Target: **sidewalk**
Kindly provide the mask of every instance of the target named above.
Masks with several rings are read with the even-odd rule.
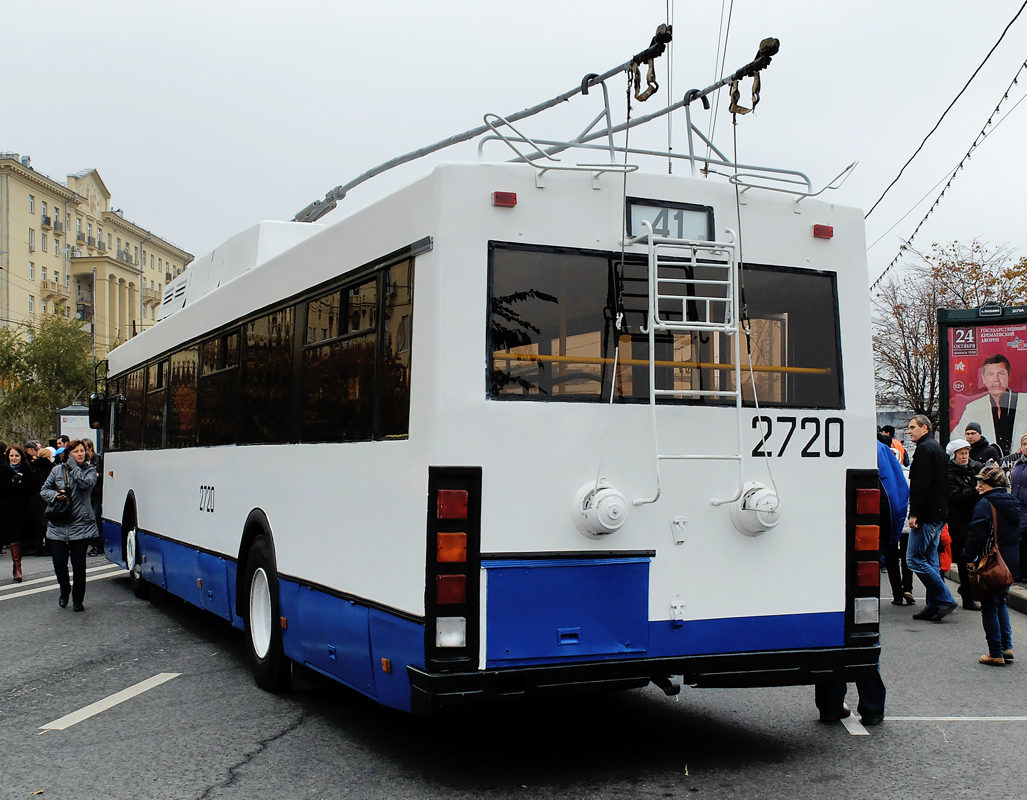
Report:
[[[1007,604],[1010,609],[1022,613],[1027,614],[1027,584],[1019,583],[1014,583],[1010,590],[1007,600]],[[944,574],[946,578],[958,585],[959,581],[958,572],[954,566]]]

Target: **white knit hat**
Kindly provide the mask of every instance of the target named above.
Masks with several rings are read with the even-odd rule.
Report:
[[[946,453],[951,459],[958,450],[965,448],[969,449],[971,446],[967,440],[961,438],[952,440],[946,445]]]

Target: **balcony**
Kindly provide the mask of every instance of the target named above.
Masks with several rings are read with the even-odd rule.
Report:
[[[83,254],[81,249],[74,246],[71,250],[71,256],[73,259],[78,258],[82,258]]]
[[[41,218],[41,228],[47,230],[52,229],[52,224],[51,217],[44,215]]]
[[[79,231],[76,235],[76,241],[79,243],[84,243],[86,240],[86,236],[83,232]]]
[[[44,298],[49,298],[51,297],[62,300],[68,300],[70,297],[70,289],[59,282],[44,279],[41,283],[41,293]]]
[[[142,297],[144,305],[152,305],[156,306],[160,304],[162,294],[155,289],[143,288],[142,291]]]
[[[107,251],[107,245],[101,240],[98,244],[98,250],[102,253],[106,253]]]
[[[89,236],[87,239],[87,247],[91,249],[96,249],[97,243],[95,236]]]
[[[59,222],[54,222],[53,227],[53,231],[55,236],[63,235],[64,231],[64,227],[63,223]]]

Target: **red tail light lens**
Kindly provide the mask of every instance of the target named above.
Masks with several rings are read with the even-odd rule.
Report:
[[[466,519],[468,512],[468,492],[464,490],[454,490],[440,489],[437,494],[437,519]]]
[[[878,562],[857,562],[857,585],[864,588],[869,587],[878,587],[880,584],[880,566]]]
[[[462,575],[441,575],[437,577],[436,588],[436,601],[439,605],[462,604],[466,602],[466,576]]]
[[[880,511],[880,491],[877,489],[856,489],[856,515],[878,515]]]

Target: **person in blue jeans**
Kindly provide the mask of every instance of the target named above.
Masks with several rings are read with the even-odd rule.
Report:
[[[913,615],[913,619],[939,622],[956,608],[957,604],[941,576],[937,545],[948,514],[948,475],[947,456],[933,436],[931,422],[926,415],[918,415],[910,420],[908,427],[911,438],[916,444],[909,472],[909,522],[910,532],[906,560],[909,567],[926,587],[927,601],[924,610]]]
[[[1009,481],[1002,469],[996,465],[987,465],[977,474],[977,491],[982,496],[974,508],[967,541],[959,558],[966,563],[974,562],[990,548],[994,538],[1004,561],[1013,575],[1019,574],[1020,502],[1008,492]],[[1012,633],[1007,604],[1009,588],[1006,587],[997,593],[981,599],[982,622],[989,650],[989,654],[980,656],[979,662],[986,665],[1003,666],[1013,661]]]

